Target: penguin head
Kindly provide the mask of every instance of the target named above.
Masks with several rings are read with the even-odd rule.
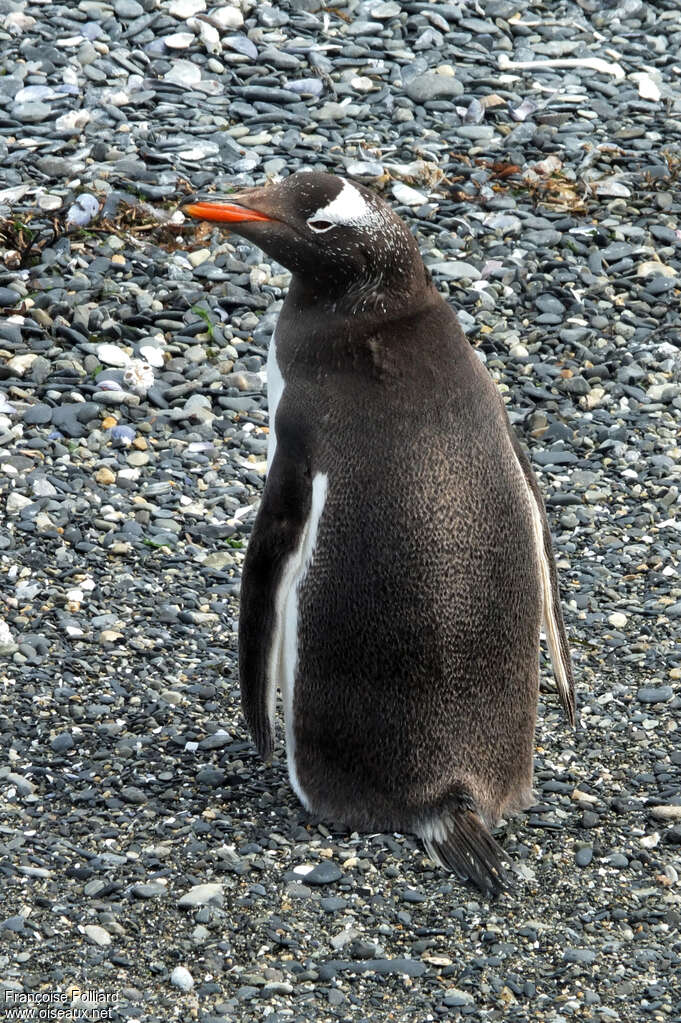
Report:
[[[355,308],[387,294],[404,295],[426,280],[426,272],[415,240],[404,223],[380,197],[362,185],[334,175],[315,172],[298,172],[279,182],[238,192],[225,197],[212,196],[205,201],[195,201],[182,208],[190,216],[222,224],[257,245],[268,255],[287,268],[304,285],[337,298],[339,294],[354,296]]]

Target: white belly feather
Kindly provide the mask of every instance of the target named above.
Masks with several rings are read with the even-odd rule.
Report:
[[[267,703],[269,720],[273,731],[277,687],[281,690],[285,723],[288,771],[292,787],[305,807],[311,807],[299,781],[295,760],[294,703],[295,678],[298,659],[298,592],[313,559],[319,526],[328,491],[328,475],[318,472],[313,478],[310,512],[295,550],[286,560],[275,596],[275,622],[268,661],[268,680]],[[272,336],[269,348],[267,366],[269,425],[267,468],[269,473],[276,452],[277,442],[275,416],[285,385],[276,354],[276,336]]]
[[[564,706],[569,706],[570,696],[569,671],[563,658],[560,641],[560,630],[556,617],[550,567],[545,547],[543,521],[539,504],[526,478],[519,461],[516,456],[519,471],[526,488],[531,514],[537,560],[539,567],[542,597],[543,628],[551,659],[557,688]]]

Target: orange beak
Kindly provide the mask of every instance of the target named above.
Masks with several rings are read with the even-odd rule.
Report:
[[[249,209],[238,204],[224,201],[203,201],[188,204],[182,207],[183,212],[194,218],[223,223],[237,223],[261,221],[272,221],[271,217],[254,210]]]

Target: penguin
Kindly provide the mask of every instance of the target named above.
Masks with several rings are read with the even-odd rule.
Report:
[[[309,813],[355,831],[415,833],[434,862],[492,897],[511,884],[492,830],[503,815],[531,806],[534,735],[538,697],[540,630],[546,633],[559,698],[571,724],[575,716],[574,686],[546,511],[530,462],[514,434],[497,387],[463,334],[453,310],[437,292],[409,228],[380,196],[356,182],[327,173],[297,172],[278,182],[185,205],[187,215],[225,225],[291,271],[291,282],[269,347],[267,373],[270,425],[265,486],[245,557],[240,596],[239,665],[243,713],[258,751],[267,762],[272,754],[277,690],[281,691],[289,780]]]

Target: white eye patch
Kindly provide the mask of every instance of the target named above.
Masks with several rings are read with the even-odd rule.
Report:
[[[337,225],[365,227],[375,224],[380,220],[380,213],[370,205],[355,186],[348,181],[344,181],[343,186],[338,196],[325,206],[318,209],[307,221],[308,226],[317,233],[325,232]]]

